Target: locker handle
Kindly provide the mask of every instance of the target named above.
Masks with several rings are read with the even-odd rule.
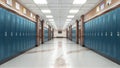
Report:
[[[105,35],[106,36],[109,34],[106,32]]]
[[[21,31],[19,35],[20,37],[21,35]]]
[[[11,32],[11,36],[13,36],[13,32]]]
[[[101,33],[101,36],[103,36],[103,33]]]
[[[17,33],[16,31],[16,35],[17,37]]]
[[[24,37],[24,32],[23,35]]]
[[[97,35],[99,36],[99,32]]]
[[[5,32],[5,37],[7,37],[7,32]]]
[[[113,33],[111,31],[110,36],[113,36]]]
[[[119,37],[120,36],[120,32],[117,32],[117,36]]]

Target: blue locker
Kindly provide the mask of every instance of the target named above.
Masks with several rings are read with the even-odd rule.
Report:
[[[48,28],[44,28],[44,42],[48,41]]]
[[[99,51],[101,53],[113,58],[114,59],[119,60],[120,62],[120,44],[119,46],[120,42],[120,23],[119,25],[120,19],[120,8],[118,8],[109,12],[94,19],[87,22],[86,22],[84,26],[85,26],[85,33],[84,31],[85,35],[84,42],[86,47],[91,48],[91,49]]]
[[[15,14],[12,13],[11,26],[11,46],[12,52],[11,50],[12,55],[16,54],[16,48],[15,45],[16,47],[15,40],[15,35],[16,31],[15,33],[16,28],[15,30],[16,26],[16,18]]]
[[[1,13],[0,20],[0,25],[1,23],[0,28],[0,51],[1,49],[0,54],[0,61],[3,60],[4,60],[17,54],[19,54],[23,51],[28,50],[30,48],[34,47],[35,44],[36,46],[36,25],[35,23],[28,20],[22,17],[17,15],[2,8],[0,8],[0,15]],[[33,39],[31,34],[34,32],[35,32],[33,37],[34,37]],[[31,42],[34,41],[34,43]]]
[[[23,18],[22,17],[18,18],[20,19],[19,22],[20,25],[18,26],[20,27],[19,30],[19,48],[20,46],[19,50],[20,52],[24,51],[23,48],[24,45],[23,44],[22,36],[23,28]]]
[[[25,19],[23,19],[23,27],[22,31],[23,29],[22,34],[22,38],[23,42],[22,40],[23,46],[23,50],[25,50]]]
[[[110,45],[109,49],[110,47],[110,54],[111,52],[110,56],[114,58],[115,56],[115,52],[116,48],[115,39],[116,41],[115,37],[116,33],[115,35],[116,31],[116,15],[115,13],[114,15],[115,11],[116,10],[111,11],[110,16],[111,14],[110,19],[109,27],[112,27],[108,30],[110,30],[110,37],[109,35],[110,39],[110,42],[113,42],[108,45]]]
[[[1,23],[0,28],[0,51],[1,49],[0,54],[0,61],[4,59],[4,51],[5,53],[4,48],[4,34],[5,32],[4,31],[5,27],[4,29],[5,25],[4,21],[5,15],[4,11],[1,7],[0,9],[0,25]]]
[[[10,53],[11,51],[11,45],[10,47],[11,41],[11,37],[10,39],[11,35],[10,36],[11,32],[11,19],[12,17],[10,12],[6,11],[5,13],[5,17],[6,17],[4,21],[5,21],[5,33],[6,35],[4,39],[5,39],[5,51],[6,55],[5,53],[5,58],[7,58],[12,55]]]
[[[20,26],[19,22],[19,18],[20,17],[16,16],[16,26],[15,37],[15,41],[16,47],[15,45],[16,51],[16,53],[19,52],[19,24]]]
[[[76,42],[76,28],[72,28],[72,41]]]
[[[119,60],[120,62],[120,8],[119,8],[115,11],[117,11],[116,16],[117,14],[117,24],[116,22],[117,26],[116,37],[116,43],[117,51],[116,56],[118,61]]]

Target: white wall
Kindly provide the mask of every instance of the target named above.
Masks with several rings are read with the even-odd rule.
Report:
[[[55,30],[54,33],[54,37],[66,37],[66,31],[62,31],[61,35],[60,33],[59,35],[57,30]]]

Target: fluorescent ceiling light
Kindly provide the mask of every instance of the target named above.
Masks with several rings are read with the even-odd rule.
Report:
[[[71,19],[66,19],[67,22],[72,21]]]
[[[78,9],[76,10],[70,10],[69,13],[74,13],[72,14],[78,13],[79,10]]]
[[[32,0],[37,4],[47,4],[47,0]]]
[[[66,17],[68,18],[74,18],[74,15],[70,15],[68,16]]]
[[[73,3],[74,4],[82,4],[86,3],[87,0],[74,0]]]
[[[53,16],[51,15],[47,15],[46,18],[53,18]]]
[[[54,19],[49,19],[49,21],[54,21]]]
[[[49,10],[40,10],[44,13],[51,13],[51,11]]]

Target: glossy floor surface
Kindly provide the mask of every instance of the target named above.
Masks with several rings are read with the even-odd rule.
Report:
[[[46,44],[41,45],[38,47],[26,52],[26,53],[23,54],[17,57],[2,65],[0,65],[0,68],[120,68],[120,65],[117,64],[103,57],[88,49],[80,46],[80,45],[75,44],[75,43],[63,38],[64,39],[60,38],[62,39],[54,39],[50,41],[45,43]]]

